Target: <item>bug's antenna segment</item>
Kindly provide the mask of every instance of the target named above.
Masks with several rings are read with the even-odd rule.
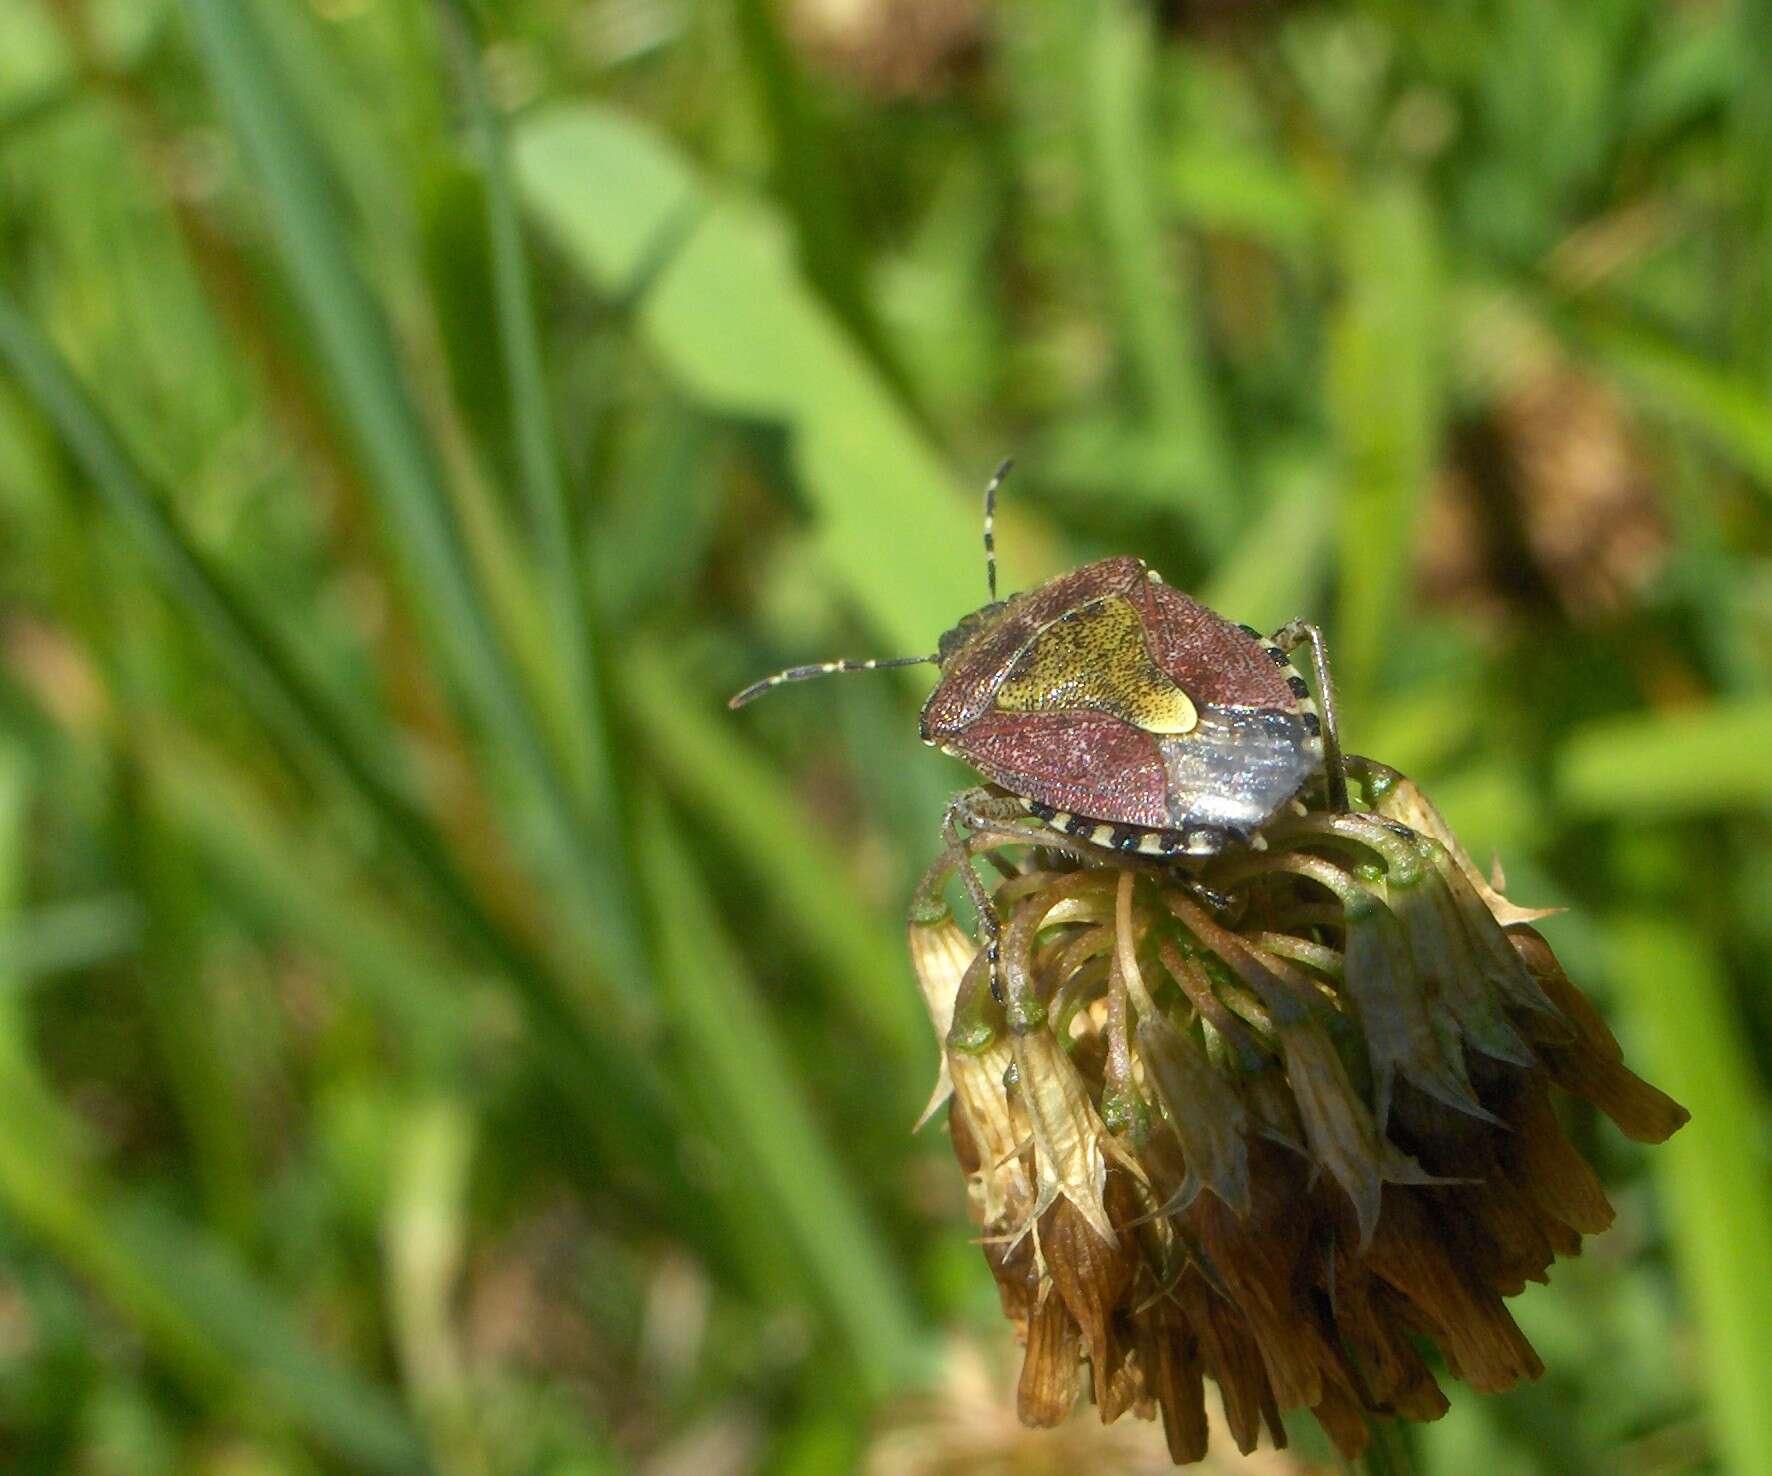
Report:
[[[1014,465],[1013,458],[1007,458],[1000,465],[985,489],[984,500],[983,542],[986,558],[987,580],[990,601],[994,603],[997,597],[997,576],[994,537],[994,517],[997,491]]]
[[[868,671],[925,664],[939,664],[939,655],[920,656],[859,661],[839,660],[793,667],[750,684],[729,699],[729,709],[740,708],[776,687],[787,683],[808,680],[835,674]]]

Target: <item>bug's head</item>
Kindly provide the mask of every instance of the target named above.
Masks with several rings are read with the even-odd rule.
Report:
[[[835,660],[793,667],[748,685],[729,700],[729,707],[735,709],[745,705],[778,686],[846,672],[868,671],[930,663],[941,667],[979,631],[987,627],[1004,610],[1005,602],[996,600],[996,570],[994,546],[994,511],[996,494],[1013,463],[1005,459],[986,487],[983,540],[986,555],[987,581],[991,602],[963,618],[939,639],[937,652],[931,655],[858,661]]]
[[[1007,601],[994,601],[989,604],[967,615],[939,638],[936,662],[944,668],[949,660],[979,632],[989,627],[1006,607]]]

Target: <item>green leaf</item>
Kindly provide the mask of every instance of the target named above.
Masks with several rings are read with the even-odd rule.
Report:
[[[1772,699],[1712,705],[1666,716],[1633,715],[1591,724],[1568,735],[1557,758],[1556,789],[1562,801],[1576,813],[1638,817],[1738,810],[1742,805],[1772,806],[1772,775],[1763,759],[1772,748]]]
[[[605,298],[636,301],[637,324],[690,396],[723,415],[781,423],[790,433],[794,464],[816,514],[816,535],[823,558],[894,652],[926,652],[955,614],[983,602],[977,496],[965,496],[889,390],[800,277],[779,216],[752,196],[708,194],[678,155],[656,133],[612,110],[586,105],[547,111],[524,124],[514,140],[518,177],[531,204],[573,261]]]

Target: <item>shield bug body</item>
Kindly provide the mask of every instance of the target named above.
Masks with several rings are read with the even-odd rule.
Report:
[[[1206,855],[1246,842],[1324,766],[1323,728],[1304,681],[1292,673],[1281,647],[1229,623],[1165,583],[1135,557],[1115,557],[1091,564],[968,618],[942,642],[942,676],[922,712],[922,737],[972,765],[1047,825],[1095,846],[1150,855]]]
[[[1003,601],[997,601],[992,523],[995,493],[1009,467],[1006,462],[987,487],[984,541],[991,601],[945,633],[934,656],[798,666],[748,686],[730,701],[735,708],[780,684],[841,672],[930,663],[943,673],[921,712],[921,737],[977,768],[998,788],[966,791],[951,805],[945,827],[957,844],[956,821],[976,830],[1028,814],[1074,843],[1147,857],[1199,858],[1239,844],[1261,846],[1259,829],[1321,773],[1332,808],[1347,806],[1323,641],[1315,627],[1296,620],[1268,638],[1224,619],[1164,582],[1138,559],[1124,555],[1095,562]],[[1310,644],[1322,713],[1289,663],[1288,652]]]

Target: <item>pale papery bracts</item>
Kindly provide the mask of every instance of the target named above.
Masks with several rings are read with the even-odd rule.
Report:
[[[1684,1109],[1631,1073],[1602,1017],[1568,979],[1533,923],[1546,914],[1512,904],[1479,871],[1421,790],[1392,769],[1357,757],[1349,762],[1366,806],[1345,814],[1301,807],[1268,827],[1266,849],[1217,856],[1186,872],[1132,858],[1062,852],[1013,826],[979,832],[937,861],[920,889],[910,925],[911,954],[944,1054],[930,1116],[943,1105],[1003,1309],[1025,1344],[1018,1412],[1036,1426],[1065,1420],[1085,1387],[1102,1420],[1161,1416],[1177,1463],[1206,1452],[1205,1380],[1216,1382],[1233,1441],[1248,1452],[1263,1430],[1284,1444],[1283,1410],[1310,1410],[1345,1457],[1365,1448],[1374,1418],[1436,1419],[1447,1402],[1416,1340],[1430,1340],[1452,1376],[1493,1392],[1543,1371],[1503,1301],[1613,1220],[1604,1187],[1562,1132],[1551,1089],[1589,1101],[1635,1140],[1659,1142],[1685,1121]],[[991,900],[1001,920],[999,974],[941,901],[944,881],[981,858],[997,872]]]

